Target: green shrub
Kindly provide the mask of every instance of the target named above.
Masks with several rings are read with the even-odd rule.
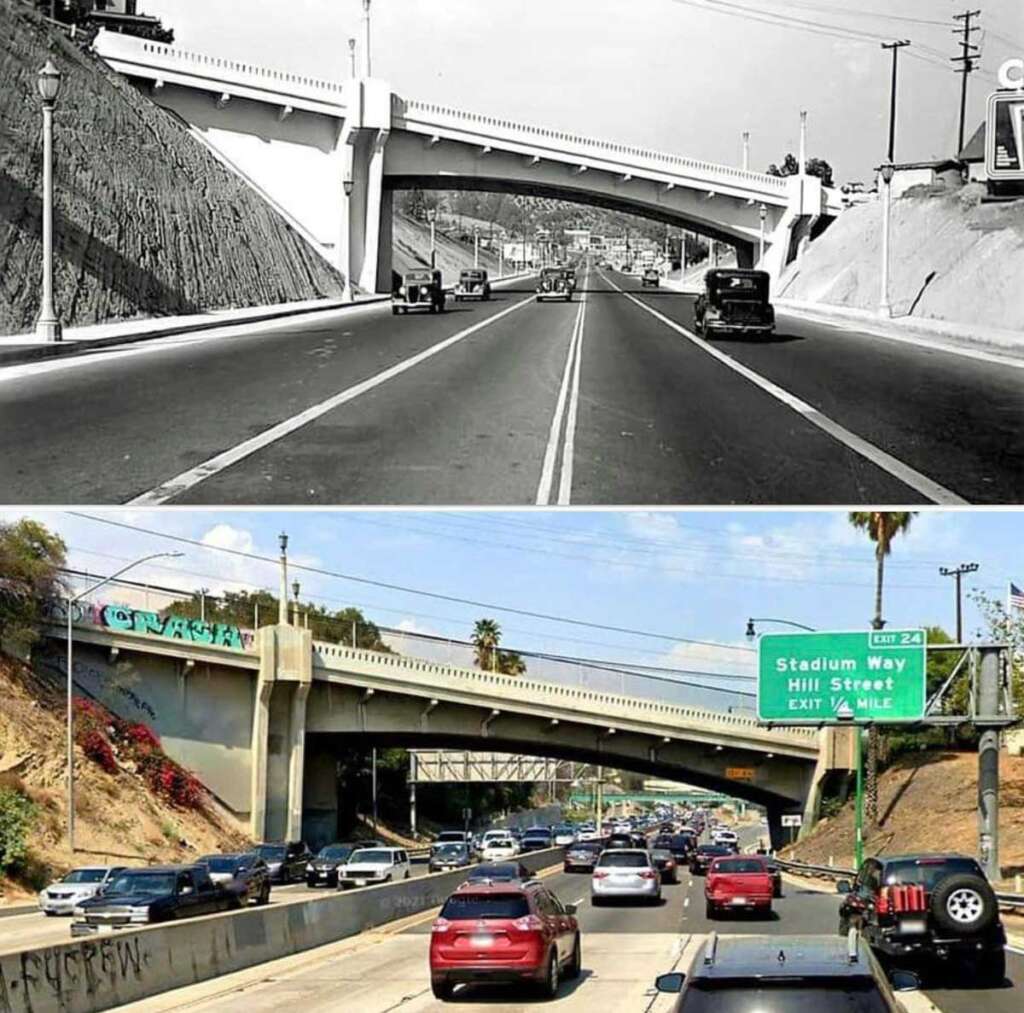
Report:
[[[34,803],[21,794],[10,789],[1,789],[0,794],[0,871],[5,872],[23,860],[27,853],[27,837],[37,814],[37,808]]]

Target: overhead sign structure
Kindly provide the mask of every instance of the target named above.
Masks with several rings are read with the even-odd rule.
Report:
[[[779,724],[840,724],[912,722],[923,718],[926,701],[926,635],[924,630],[874,630],[850,632],[772,633],[760,636],[757,711],[760,722]]]
[[[802,816],[799,814],[782,814],[780,821],[781,827],[800,827],[802,824]]]
[[[985,161],[988,178],[995,181],[1024,181],[1024,90],[994,92],[988,99],[986,130]]]
[[[734,781],[752,782],[755,778],[755,768],[745,767],[726,767],[726,779]]]

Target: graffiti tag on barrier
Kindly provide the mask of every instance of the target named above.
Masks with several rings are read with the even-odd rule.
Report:
[[[237,626],[171,615],[163,617],[154,612],[139,610],[117,605],[107,605],[102,608],[100,617],[102,625],[110,629],[157,635],[165,638],[226,647],[242,650],[244,646],[241,631]]]

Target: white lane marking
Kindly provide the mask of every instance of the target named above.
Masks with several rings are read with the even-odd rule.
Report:
[[[689,906],[691,898],[690,897],[686,897],[684,901],[684,908],[686,908]]]
[[[580,898],[574,902],[577,905],[581,905],[586,901],[586,897],[582,897]]]
[[[578,332],[575,361],[570,399],[565,431],[558,501],[558,505],[566,506],[570,505],[572,484],[576,427],[579,397],[583,339],[585,329],[587,294],[586,288],[589,278],[589,269],[584,277],[584,288],[578,322]]]
[[[628,299],[705,352],[767,393],[833,438],[935,503],[946,505],[969,505],[966,500],[847,429],[806,402],[717,349],[704,340],[618,286],[608,278],[609,283]]]
[[[550,505],[563,421],[573,370],[578,340],[580,336],[580,324],[584,305],[581,301],[574,323],[565,366],[543,460],[541,476],[535,501],[537,505]]]
[[[477,323],[369,378],[321,402],[184,472],[129,501],[129,505],[160,505],[262,449],[280,440],[338,407],[347,403],[426,361],[486,327],[532,302],[532,295]]]

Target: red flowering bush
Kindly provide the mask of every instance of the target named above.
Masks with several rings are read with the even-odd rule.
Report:
[[[162,751],[162,747],[159,738],[151,728],[143,723],[128,724],[124,730],[124,737],[126,744],[129,748],[142,754]]]
[[[102,733],[94,729],[86,732],[77,738],[86,756],[95,761],[102,769],[111,774],[116,773],[118,768],[117,762],[111,746]]]
[[[159,764],[154,764],[150,770],[150,782],[155,791],[176,806],[183,808],[198,809],[202,807],[204,796],[203,786],[196,777],[168,758],[163,757]]]

